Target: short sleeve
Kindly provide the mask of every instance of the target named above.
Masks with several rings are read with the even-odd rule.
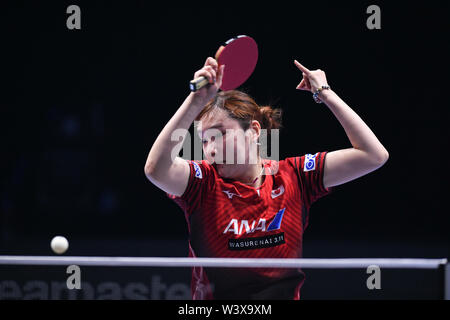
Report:
[[[327,152],[319,152],[315,154],[307,154],[303,156],[290,158],[286,159],[293,165],[297,175],[302,196],[302,198],[307,209],[318,199],[332,192],[334,188],[325,188],[323,182],[324,169]]]
[[[202,194],[205,194],[204,190],[209,190],[212,188],[214,179],[213,168],[208,162],[204,160],[200,161],[190,160],[185,160],[189,162],[190,171],[189,180],[186,188],[184,192],[181,196],[177,196],[167,193],[165,194],[175,202],[189,215],[193,212],[200,207],[202,199]]]

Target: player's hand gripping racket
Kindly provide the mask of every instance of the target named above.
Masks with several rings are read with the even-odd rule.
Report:
[[[220,46],[216,53],[215,58],[217,60],[219,67],[222,65],[226,65],[223,76],[221,90],[232,90],[237,88],[249,78],[256,66],[258,58],[258,50],[257,45],[254,39],[248,36],[241,35],[227,41],[224,45]],[[203,76],[190,81],[190,90],[194,92],[209,84],[208,79]]]

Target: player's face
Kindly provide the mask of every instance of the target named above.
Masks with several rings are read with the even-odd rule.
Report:
[[[235,178],[243,175],[248,168],[248,164],[256,164],[256,144],[251,142],[254,138],[254,132],[251,128],[244,132],[238,121],[229,117],[224,111],[220,110],[214,112],[211,116],[204,117],[198,125],[198,130],[203,146],[203,151],[208,162],[215,165],[218,172],[222,177],[229,178]]]

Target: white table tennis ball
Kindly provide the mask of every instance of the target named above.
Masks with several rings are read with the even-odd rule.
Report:
[[[56,236],[52,239],[51,243],[51,247],[53,251],[57,254],[63,254],[67,250],[69,245],[68,241],[65,237],[61,236]]]

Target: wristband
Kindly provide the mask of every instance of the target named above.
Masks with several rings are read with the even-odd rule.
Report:
[[[322,103],[322,102],[318,97],[319,93],[323,90],[331,89],[330,88],[330,86],[326,85],[328,86],[323,86],[317,89],[315,93],[313,94],[313,98],[316,103]]]

